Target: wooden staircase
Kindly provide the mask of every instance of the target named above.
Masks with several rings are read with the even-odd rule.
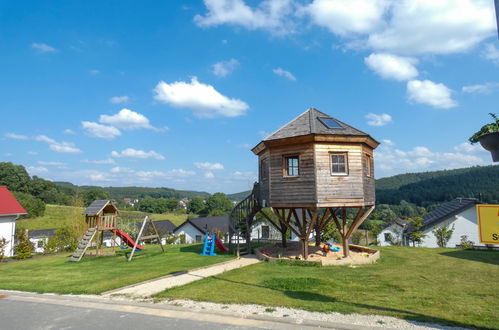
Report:
[[[96,228],[89,228],[81,239],[77,248],[69,259],[69,261],[74,262],[79,262],[84,255],[86,251],[90,245],[93,239],[97,232]]]
[[[232,238],[233,233],[244,236],[246,243],[244,247],[239,249],[239,255],[251,253],[251,232],[254,219],[255,216],[262,208],[259,196],[259,187],[258,183],[255,183],[251,194],[237,204],[231,212],[230,215],[230,237]]]

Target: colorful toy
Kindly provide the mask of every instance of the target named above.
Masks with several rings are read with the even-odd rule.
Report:
[[[207,233],[205,237],[204,247],[203,248],[203,252],[199,255],[208,255],[212,256],[217,255],[214,251],[215,245],[223,252],[228,252],[228,249],[223,245],[222,241],[218,238],[216,233],[211,234]]]
[[[333,245],[330,243],[325,243],[323,247],[323,251],[327,254],[329,252],[339,252],[341,250],[340,247],[331,246]]]

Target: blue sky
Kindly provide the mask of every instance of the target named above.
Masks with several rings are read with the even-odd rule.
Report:
[[[375,156],[377,178],[402,173],[492,164],[489,153],[466,143],[468,137],[490,120],[488,112],[499,113],[499,47],[492,0],[470,0],[315,0],[95,1],[0,1],[0,108],[3,124],[0,130],[0,155],[2,160],[24,165],[32,175],[79,184],[114,186],[137,185],[231,193],[249,189],[256,177],[257,159],[249,150],[266,136],[310,107],[314,107],[371,134],[380,144]]]

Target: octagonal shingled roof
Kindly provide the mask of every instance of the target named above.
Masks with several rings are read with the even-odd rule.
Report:
[[[313,134],[322,135],[336,135],[359,136],[368,136],[370,135],[353,127],[314,108],[310,108],[293,120],[285,125],[275,132],[266,137],[263,141],[267,141]]]
[[[22,206],[8,189],[4,186],[0,186],[0,215],[20,215],[27,214],[27,212]]]

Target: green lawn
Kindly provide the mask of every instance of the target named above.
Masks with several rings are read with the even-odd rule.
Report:
[[[52,205],[47,205],[44,217],[18,220],[15,224],[20,228],[34,230],[57,228],[60,228],[71,223],[75,218],[80,216],[84,209],[82,208],[72,206]],[[177,226],[187,219],[187,215],[180,215],[169,213],[163,214],[146,214],[153,220],[169,220]],[[124,217],[137,217],[139,219],[147,213],[132,211],[122,211],[120,214]]]
[[[124,251],[118,249],[118,255],[102,257],[85,257],[78,263],[67,262],[69,253],[50,256],[43,256],[21,261],[14,261],[0,264],[0,289],[20,290],[24,291],[84,294],[95,294],[176,272],[183,271],[229,260],[234,257],[228,255],[206,256],[198,255],[202,250],[202,244],[193,245],[167,245],[166,253],[162,253],[159,246],[149,245],[142,251],[136,253],[133,260],[129,263],[125,258]]]
[[[222,303],[249,303],[270,306],[282,306],[315,311],[388,315],[406,319],[470,327],[499,328],[499,251],[475,251],[448,249],[433,249],[402,247],[380,248],[382,257],[376,264],[353,267],[343,266],[321,267],[308,267],[297,265],[270,263],[262,263],[165,291],[156,296],[161,299],[168,298],[185,298],[197,300],[206,300]]]

